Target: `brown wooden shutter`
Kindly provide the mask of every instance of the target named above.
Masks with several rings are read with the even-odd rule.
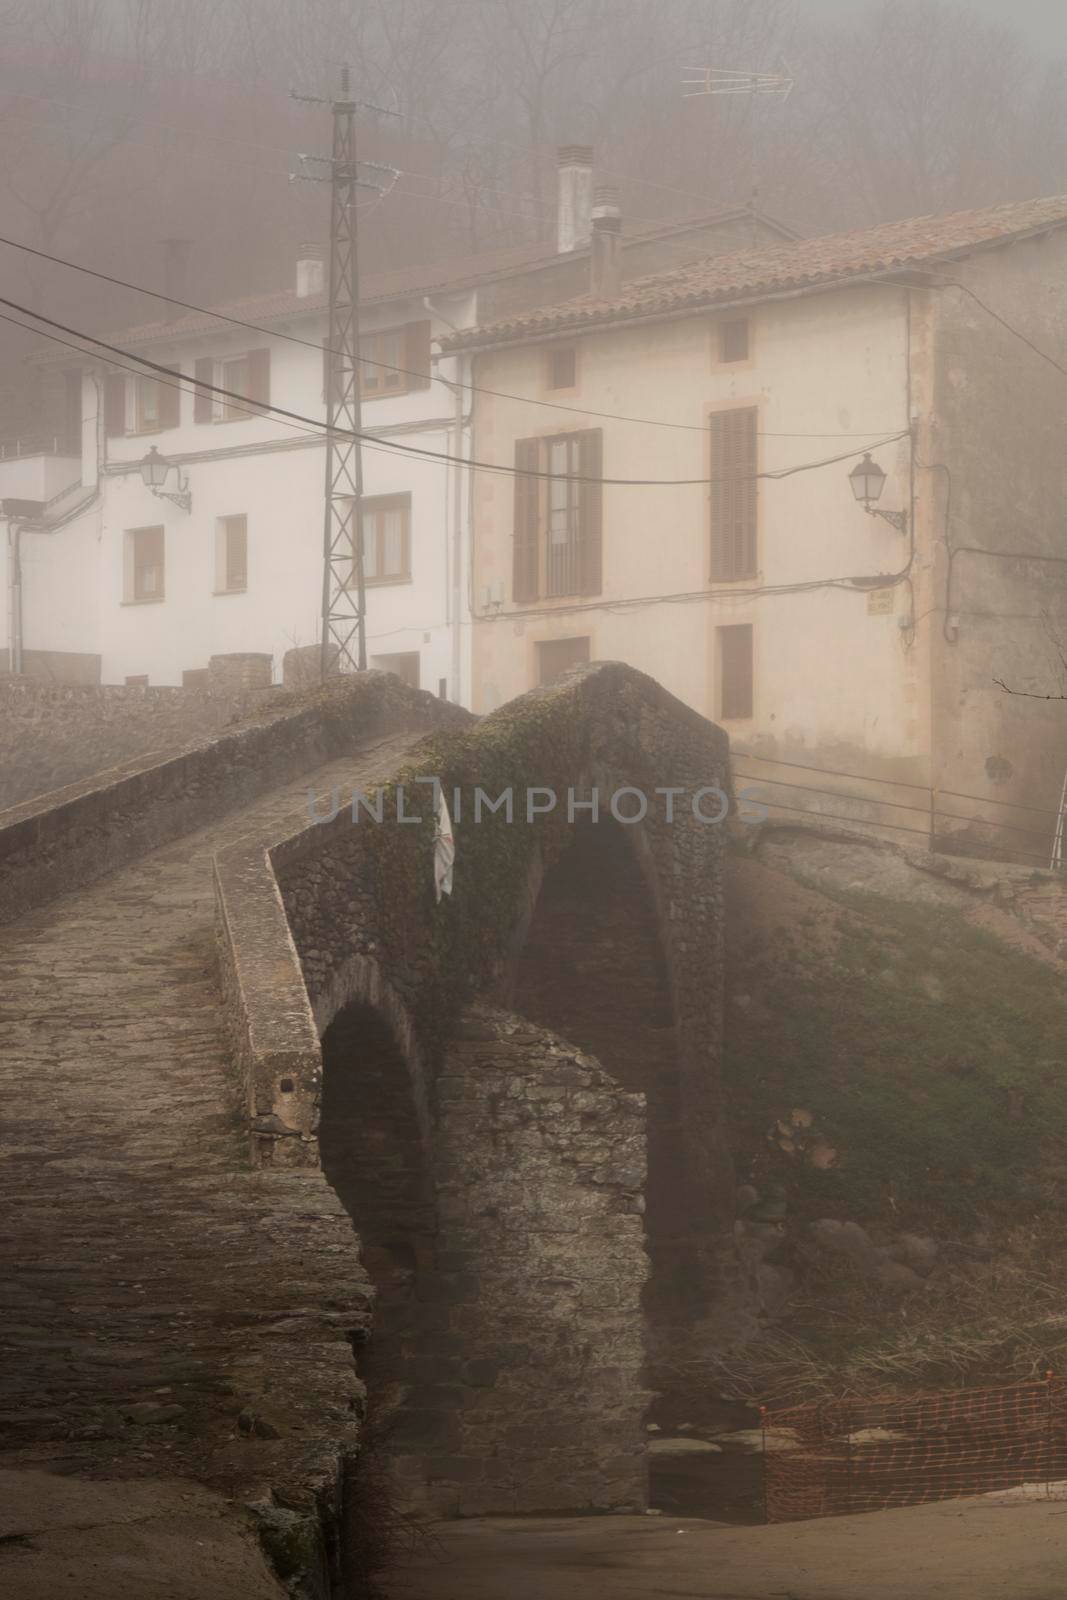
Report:
[[[111,437],[124,435],[126,431],[126,377],[120,374],[108,374],[105,379],[104,403],[106,436]]]
[[[751,625],[736,625],[719,628],[721,681],[720,690],[720,714],[724,720],[752,718],[753,710],[753,631]]]
[[[213,414],[213,397],[210,389],[202,386],[212,384],[214,380],[214,361],[211,357],[196,358],[195,367],[196,386],[194,404],[194,421],[198,423],[211,422]]]
[[[403,386],[410,389],[426,388],[431,380],[431,324],[429,319],[406,324],[404,330],[404,355],[403,364],[406,370]],[[384,377],[391,376],[385,372]]]
[[[258,405],[265,406],[270,405],[270,349],[265,347],[251,351],[248,355],[248,370],[249,374],[248,393],[249,399]]]
[[[602,592],[602,511],[603,495],[601,482],[582,481],[578,486],[579,567],[580,591],[582,595],[596,595]],[[589,429],[579,434],[579,475],[583,480],[592,479],[599,480],[603,474],[602,429]]]
[[[513,598],[516,603],[525,603],[538,599],[538,550],[540,531],[540,479],[526,474],[538,471],[540,463],[540,442],[535,437],[515,441],[515,466],[517,474],[515,481],[513,549]]]
[[[757,574],[757,407],[713,413],[710,420],[711,579],[730,582]]]
[[[180,412],[181,390],[176,381],[159,384],[159,420],[161,430],[177,427],[180,422]],[[180,372],[181,368],[176,366],[175,370]]]

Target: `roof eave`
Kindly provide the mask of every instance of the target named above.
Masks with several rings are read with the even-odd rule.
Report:
[[[537,331],[528,330],[488,340],[466,341],[461,337],[442,341],[441,354],[473,354],[493,349],[543,343],[585,332],[598,332],[636,325],[644,325],[778,301],[785,301],[853,286],[876,285],[893,288],[921,288],[934,286],[934,278],[913,268],[901,269],[890,280],[884,269],[876,273],[839,274],[829,279],[773,290],[759,290],[723,297],[706,297],[694,302],[642,312],[622,312],[604,317],[580,317],[551,325]]]
[[[490,349],[548,342],[582,332],[674,320],[682,317],[795,298],[855,284],[888,282],[891,273],[893,286],[918,288],[937,285],[934,270],[937,265],[1039,238],[1067,226],[1067,216],[941,251],[900,265],[866,272],[842,273],[801,285],[719,298],[709,295],[700,300],[650,312],[622,312],[602,318],[580,314],[537,331],[529,330],[485,340],[463,335],[441,341],[442,354],[474,354]]]

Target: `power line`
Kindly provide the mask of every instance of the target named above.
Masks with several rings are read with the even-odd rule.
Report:
[[[893,587],[907,580],[910,563],[909,567],[898,573],[877,575],[877,580],[843,577],[808,580],[749,588],[704,589],[665,595],[640,596],[612,601],[598,600],[567,606],[512,609],[505,613],[490,612],[472,613],[481,620],[511,619],[534,615],[557,615],[592,610],[603,610],[619,613],[648,605],[722,599],[762,598],[836,588],[850,593],[865,592],[874,587]],[[224,395],[244,415],[255,416],[270,408],[254,402],[242,405],[240,401],[246,398],[179,374],[173,379],[160,376],[157,381],[180,391],[204,387]],[[304,427],[279,419],[291,430],[316,439],[325,437],[322,424]],[[372,435],[363,437],[363,448],[377,453],[394,454],[388,445]],[[143,376],[136,367],[105,356],[107,366],[138,376]],[[47,333],[43,336],[84,356],[82,347],[57,335]],[[40,331],[0,311],[0,320],[26,331]],[[463,465],[470,465],[465,460],[434,452],[440,463],[453,460]],[[516,476],[546,476],[542,474],[524,473],[511,469]],[[609,482],[613,480],[583,480],[578,481]]]
[[[847,793],[843,791],[818,788],[787,779],[777,779],[739,772],[736,776],[756,783],[788,788],[798,791],[800,795],[817,795],[867,805],[920,813],[925,808],[918,802],[912,804]],[[935,805],[928,809],[941,818],[968,823],[977,823],[1004,831],[1045,838],[1048,832],[1047,828],[1031,828],[979,816],[969,816],[942,810]],[[854,819],[873,825],[881,825],[873,819]]]
[[[641,479],[562,473],[484,462],[393,440],[387,442],[362,430],[334,429],[340,435],[375,441],[380,449],[425,459],[457,464],[474,470],[515,477],[622,487],[707,487],[717,483],[781,479],[851,459],[866,453],[860,448],[816,461],[721,478]],[[184,373],[46,316],[2,296],[0,304],[49,327],[145,367],[162,378],[202,390],[237,403],[254,415],[268,413],[320,431],[327,427],[319,419],[251,397]],[[877,441],[870,449],[907,437],[909,429]]]
[[[870,819],[859,819],[837,813],[806,807],[791,806],[772,799],[766,802],[776,812],[781,811],[797,814],[817,822],[831,821],[845,824],[853,828],[868,830],[874,828],[917,835],[927,840],[938,836],[929,829]],[[1047,863],[1047,855],[1011,847],[1015,856],[1028,861]],[[992,828],[1007,827],[1000,824],[988,823]],[[956,836],[953,831],[944,836],[949,839]],[[954,814],[935,813],[935,817],[939,815],[949,817]],[[984,821],[984,819],[967,818],[966,821]],[[984,841],[973,841],[980,846]]]
[[[94,269],[0,235],[0,243],[28,254],[119,287],[157,299],[185,310],[322,353],[329,346],[192,303]],[[599,411],[497,390],[485,386],[451,380],[442,380],[468,391],[579,415],[685,431],[706,432],[704,425]],[[774,432],[759,430],[760,437],[834,438],[839,437],[875,438],[878,431]],[[425,376],[410,369],[359,356],[359,364],[410,377]]]
[[[762,762],[769,765],[788,768],[824,777],[829,776],[841,777],[859,782],[874,783],[887,787],[912,789],[927,795],[934,793],[950,797],[974,800],[980,803],[989,803],[1014,809],[1021,809],[1044,815],[1056,815],[1055,808],[1038,807],[1023,803],[1005,800],[991,795],[979,796],[966,792],[952,791],[939,787],[932,791],[931,786],[914,783],[904,780],[893,780],[786,760],[775,756],[765,756],[735,748],[732,754],[740,759]],[[798,781],[796,787],[807,787]]]

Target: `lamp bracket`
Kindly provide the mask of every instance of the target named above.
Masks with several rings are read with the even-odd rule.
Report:
[[[908,527],[908,514],[905,510],[895,511],[887,510],[864,502],[864,508],[868,514],[881,518],[895,528],[898,533],[906,534]]]

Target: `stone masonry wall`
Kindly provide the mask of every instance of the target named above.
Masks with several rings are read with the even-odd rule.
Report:
[[[156,752],[172,751],[221,729],[242,715],[269,705],[269,691],[145,687],[107,686],[87,687],[46,683],[35,679],[0,677],[0,811],[85,779],[124,762]]]
[[[434,1452],[425,1463],[429,1507],[443,1515],[639,1509],[646,1501],[641,1293],[649,1270],[643,1235],[644,1109],[641,1097],[624,1092],[596,1062],[562,1040],[506,1013],[482,1010],[465,1015],[439,1076],[435,1144],[440,1236],[441,1355],[434,1392],[441,1419]]]

